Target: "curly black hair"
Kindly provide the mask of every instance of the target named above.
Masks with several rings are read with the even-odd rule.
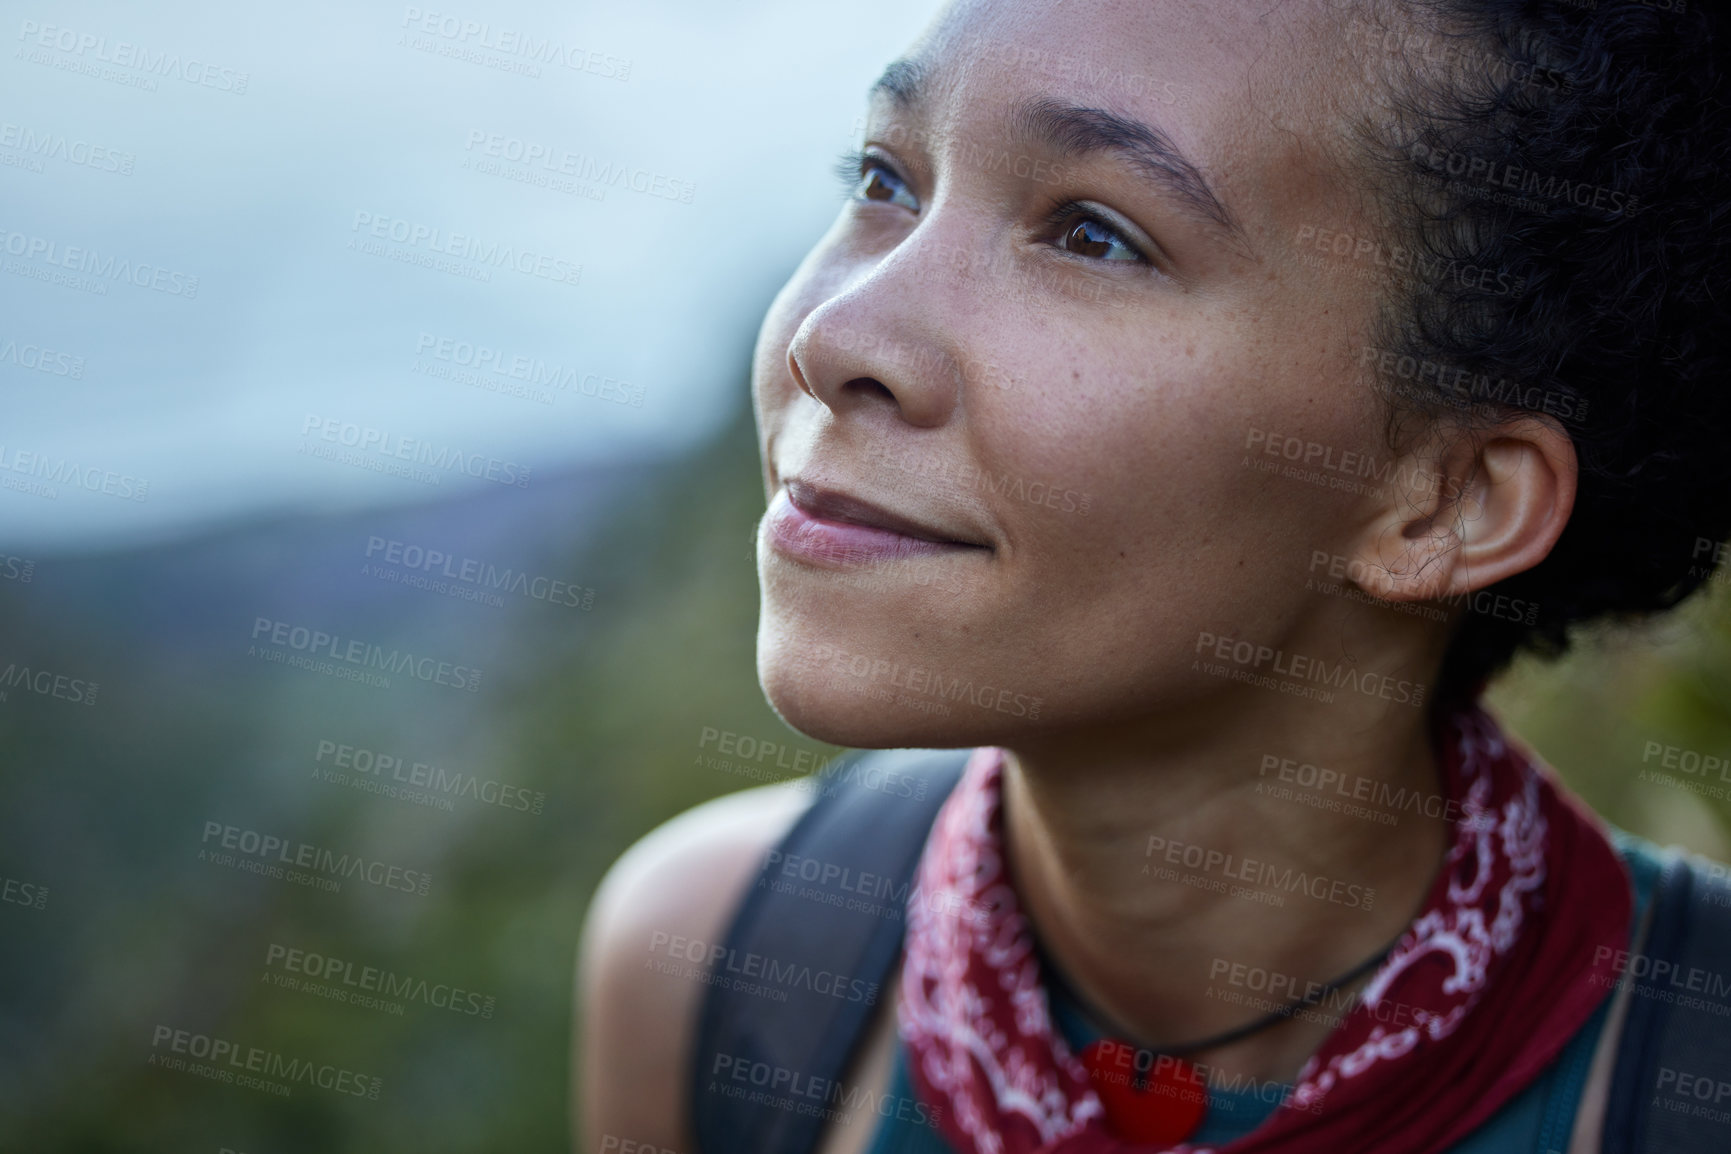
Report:
[[[1731,23],[1689,0],[1388,0],[1360,8],[1358,53],[1384,54],[1393,107],[1355,141],[1360,157],[1375,166],[1383,228],[1418,255],[1372,326],[1376,378],[1389,403],[1391,446],[1411,420],[1451,414],[1471,432],[1517,412],[1547,413],[1569,431],[1579,459],[1579,485],[1573,513],[1548,558],[1489,590],[1537,609],[1534,617],[1468,611],[1445,653],[1438,699],[1472,697],[1523,648],[1553,658],[1568,649],[1572,627],[1596,619],[1633,620],[1674,606],[1706,581],[1731,526],[1731,381],[1728,377],[1731,294]]]

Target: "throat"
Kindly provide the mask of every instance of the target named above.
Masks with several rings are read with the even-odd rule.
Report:
[[[1178,787],[1149,804],[1119,782],[1088,783],[1068,776],[1056,813],[1043,806],[1050,793],[1010,758],[1003,779],[1004,851],[1008,873],[1035,941],[1048,991],[1056,987],[1094,1032],[1133,1047],[1263,1081],[1288,1082],[1346,1014],[1384,956],[1423,907],[1435,883],[1448,843],[1448,823],[1408,813],[1393,825],[1357,820],[1344,829],[1284,799],[1256,793],[1256,780],[1220,783],[1214,791]]]

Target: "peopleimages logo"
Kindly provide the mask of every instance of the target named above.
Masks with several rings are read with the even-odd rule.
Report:
[[[1293,243],[1305,257],[1331,256],[1352,262],[1354,267],[1368,271],[1380,269],[1392,273],[1411,273],[1419,279],[1432,282],[1452,281],[1457,285],[1492,294],[1518,296],[1525,290],[1525,279],[1511,276],[1506,270],[1472,264],[1428,253],[1421,249],[1397,245],[1385,247],[1382,239],[1303,223],[1298,229]]]
[[[690,204],[694,197],[695,183],[637,167],[600,160],[594,156],[547,144],[480,130],[470,130],[464,150],[472,152],[479,146],[483,156],[529,167],[538,167],[549,173],[601,186],[621,186],[644,195]]]
[[[1194,653],[1207,653],[1221,662],[1231,662],[1241,670],[1254,671],[1267,664],[1274,675],[1293,679],[1297,682],[1312,682],[1404,704],[1423,706],[1425,685],[1371,671],[1357,669],[1347,662],[1332,663],[1319,657],[1287,652],[1276,648],[1203,631],[1199,633]],[[1193,668],[1201,667],[1199,662],[1193,662]]]
[[[517,57],[531,76],[539,76],[538,64],[556,65],[566,69],[624,82],[629,80],[632,61],[522,29],[463,18],[453,14],[425,10],[416,6],[405,6],[401,27],[422,37],[437,37],[452,48],[495,52],[506,58]],[[419,43],[409,45],[420,49]]]
[[[1165,880],[1186,880],[1186,884],[1196,884],[1169,870],[1153,868],[1155,860],[1265,889],[1304,894],[1316,900],[1368,911],[1373,908],[1375,896],[1374,888],[1249,858],[1198,845],[1150,835],[1145,851],[1150,863],[1143,866],[1143,874]],[[1267,893],[1274,901],[1249,893],[1236,893],[1241,896],[1279,906],[1278,894]],[[1226,893],[1227,888],[1217,884],[1195,887]]]
[[[849,1002],[875,1005],[879,990],[878,983],[827,970],[815,970],[809,965],[751,952],[741,953],[733,947],[655,930],[651,933],[649,954],[663,954],[669,960],[693,963],[697,970],[653,967],[660,972],[695,978],[712,985],[722,985],[747,992],[759,992],[765,985],[784,1002],[788,991],[796,989]]]
[[[0,875],[0,902],[19,905],[38,910],[45,909],[48,896],[48,887],[38,884]]]
[[[198,276],[145,262],[134,262],[129,258],[83,246],[62,244],[54,239],[0,227],[0,247],[7,255],[97,278],[94,287],[105,295],[107,286],[101,282],[126,282],[138,287],[188,299],[197,298],[200,280]]]
[[[1620,989],[1633,984],[1633,992],[1649,999],[1664,1002],[1678,1009],[1721,1016],[1731,1016],[1731,978],[1722,972],[1650,955],[1598,945],[1594,951],[1590,981],[1595,986]],[[1711,872],[1723,877],[1726,867],[1712,862]]]
[[[96,682],[45,669],[34,669],[28,664],[9,662],[0,671],[0,702],[7,700],[10,691],[17,690],[62,700],[75,704],[94,705],[100,685]]]
[[[931,710],[934,705],[947,713],[947,702],[965,701],[980,708],[1037,720],[1044,699],[988,684],[976,685],[971,677],[947,676],[942,672],[846,651],[827,643],[819,643],[813,652],[817,661],[839,673],[870,682],[881,682],[906,692],[881,698]]]
[[[429,872],[408,869],[358,855],[341,853],[322,847],[215,821],[205,821],[201,843],[207,847],[215,840],[216,848],[200,849],[200,858],[221,865],[235,865],[216,850],[236,851],[264,866],[245,871],[277,876],[283,866],[307,870],[335,879],[358,877],[371,885],[426,896],[432,878]]]
[[[0,363],[9,363],[41,373],[77,379],[83,378],[85,361],[83,357],[30,343],[21,344],[13,339],[7,339],[0,347]]]
[[[467,797],[484,804],[535,814],[542,813],[546,799],[544,793],[419,761],[409,761],[401,756],[321,739],[316,746],[315,763],[324,766],[327,760],[337,773],[328,769],[321,774],[327,779],[377,792],[392,788],[383,785],[386,778],[413,788],[400,791],[405,800],[423,800],[418,790],[447,803],[437,808],[449,808],[449,799]],[[357,776],[344,781],[350,773]]]
[[[1731,1083],[1716,1072],[1703,1074],[1661,1065],[1655,1088],[1659,1092],[1652,1104],[1669,1112],[1699,1117],[1721,1124],[1731,1123],[1731,1110],[1720,1106],[1731,1094]]]
[[[1411,148],[1410,159],[1429,169],[1435,175],[1455,178],[1463,183],[1478,184],[1488,189],[1509,189],[1516,198],[1529,198],[1533,205],[1562,202],[1581,208],[1592,208],[1610,215],[1635,214],[1641,207],[1638,196],[1628,192],[1508,164],[1502,160],[1433,146],[1418,140]]]
[[[879,1094],[864,1086],[849,1086],[838,1080],[818,1077],[743,1055],[717,1053],[709,1072],[708,1091],[793,1113],[826,1118],[843,1118],[864,1107],[883,1117],[893,1117],[923,1125],[935,1125],[941,1116],[941,1108],[888,1092]]]
[[[278,943],[270,943],[265,956],[266,971],[283,970],[283,975],[272,974],[273,984],[370,1008],[381,1008],[400,1015],[403,1002],[413,1002],[467,1016],[491,1019],[495,1013],[496,997],[453,985],[396,973],[392,971]],[[372,994],[384,999],[399,999],[380,1006],[371,1006]],[[293,984],[280,980],[285,975],[296,976]]]
[[[342,459],[312,442],[314,436],[327,443],[354,450],[360,460],[380,459],[372,463],[381,466],[401,461],[459,473],[503,485],[527,488],[532,466],[495,458],[478,453],[468,453],[448,445],[436,445],[425,440],[317,414],[308,414],[303,418],[301,454]],[[431,477],[434,484],[438,483],[440,474],[417,470],[409,471]]]
[[[133,174],[136,157],[132,154],[119,151],[113,148],[45,130],[41,131],[7,121],[0,123],[0,149],[14,150],[35,159],[56,159],[75,166],[124,175]]]
[[[1389,382],[1409,382],[1394,387],[1405,393],[1421,397],[1438,397],[1459,408],[1479,405],[1504,406],[1552,415],[1564,421],[1580,421],[1586,417],[1589,400],[1560,390],[1527,385],[1470,368],[1416,357],[1396,350],[1367,345],[1359,351],[1360,368],[1368,368],[1373,363]]]
[[[188,1070],[214,1080],[243,1085],[288,1097],[292,1082],[301,1082],[334,1092],[377,1100],[382,1088],[382,1080],[327,1063],[314,1063],[254,1046],[244,1047],[234,1041],[159,1024],[153,1030],[151,1064],[178,1070],[188,1069],[185,1061],[153,1052],[165,1050],[171,1055],[187,1055],[210,1066]],[[281,1080],[270,1084],[260,1079]]]
[[[646,387],[575,366],[550,363],[542,358],[510,352],[474,342],[421,331],[417,340],[416,353],[445,364],[437,366],[418,359],[414,371],[437,378],[451,379],[485,389],[538,399],[545,394],[547,404],[553,403],[549,393],[536,393],[536,389],[580,395],[631,407],[642,408]],[[522,382],[522,390],[506,386],[506,381]],[[494,382],[491,376],[505,379]]]
[[[1296,785],[1301,789],[1347,801],[1362,801],[1391,812],[1408,811],[1428,817],[1457,821],[1463,816],[1462,804],[1457,800],[1404,787],[1394,787],[1388,782],[1324,767],[1270,753],[1262,755],[1259,767],[1259,777],[1267,777],[1272,769],[1280,782]],[[1256,792],[1263,792],[1260,783]]]
[[[407,674],[419,680],[472,692],[477,691],[482,674],[481,670],[403,651],[355,639],[348,639],[320,630],[258,616],[252,631],[253,640],[282,651],[326,658],[356,667],[377,669],[388,673]],[[249,656],[259,656],[259,646],[249,647]]]
[[[142,501],[148,498],[149,480],[88,465],[63,457],[54,458],[45,453],[11,448],[0,442],[0,473],[14,473],[41,480],[42,484],[24,481],[15,482],[11,477],[0,478],[0,485],[9,488],[23,487],[54,499],[58,497],[58,485],[133,501]]]
[[[107,37],[66,27],[26,19],[22,21],[17,39],[32,47],[53,50],[74,58],[83,66],[73,71],[85,71],[92,67],[88,62],[115,66],[145,74],[134,79],[147,83],[135,85],[155,90],[153,78],[178,79],[195,86],[207,87],[237,95],[246,94],[250,76],[248,72],[208,63],[167,50],[156,50],[124,40],[110,43]]]
[[[509,568],[501,569],[490,563],[407,542],[370,535],[364,555],[376,565],[381,560],[391,565],[492,591],[499,590],[560,606],[590,610],[596,590],[578,584]]]
[[[454,257],[494,268],[507,269],[555,283],[576,285],[581,282],[583,264],[541,252],[409,220],[356,209],[351,226],[351,233],[365,232],[365,237],[394,242],[413,252],[424,250],[425,255]]]

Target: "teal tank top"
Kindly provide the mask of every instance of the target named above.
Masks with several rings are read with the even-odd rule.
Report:
[[[1566,1150],[1595,1049],[1612,999],[1607,998],[1541,1076],[1476,1130],[1451,1148],[1448,1154],[1554,1154]],[[1194,1145],[1222,1145],[1249,1134],[1272,1114],[1288,1087],[1263,1087],[1261,1091],[1226,1091],[1210,1088],[1208,1114],[1190,1141]],[[880,1123],[865,1151],[869,1154],[954,1154],[954,1149],[930,1126],[912,1118],[896,1118],[893,1113]],[[1632,874],[1635,892],[1634,933],[1651,898],[1661,869],[1655,846],[1615,828],[1611,839]],[[1099,1035],[1057,986],[1047,987],[1054,1026],[1073,1050],[1079,1050]],[[908,1066],[907,1047],[897,1040],[887,1101],[914,1101],[915,1095]]]

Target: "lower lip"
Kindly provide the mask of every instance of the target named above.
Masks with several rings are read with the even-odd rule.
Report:
[[[844,567],[952,553],[976,548],[962,543],[936,542],[910,536],[886,529],[820,518],[807,513],[791,502],[785,490],[779,490],[770,504],[765,520],[765,529],[770,545],[784,555],[828,567]]]

